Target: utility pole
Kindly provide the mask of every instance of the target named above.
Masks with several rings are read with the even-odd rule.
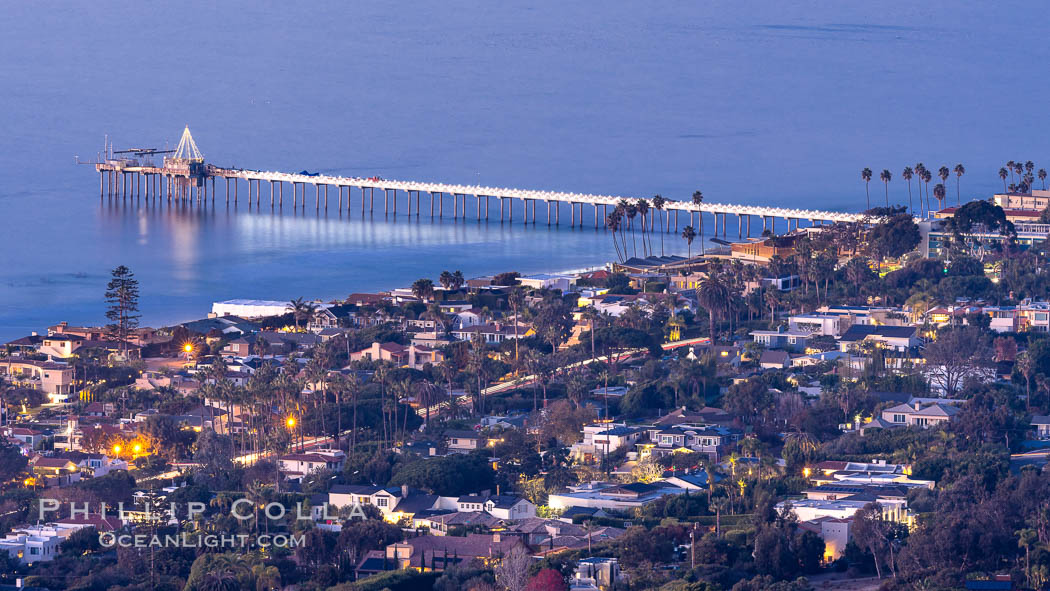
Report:
[[[696,523],[694,522],[692,530],[690,532],[690,537],[691,569],[695,569],[695,541]]]

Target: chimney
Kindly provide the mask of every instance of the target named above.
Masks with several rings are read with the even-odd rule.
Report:
[[[402,498],[407,498],[409,493],[409,488],[407,484],[402,484],[401,487],[401,494]]]

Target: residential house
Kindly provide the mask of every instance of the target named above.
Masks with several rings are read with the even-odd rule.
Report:
[[[523,498],[511,495],[493,495],[485,494],[459,496],[456,500],[456,511],[461,512],[483,511],[494,518],[504,520],[517,520],[535,517],[536,508],[534,504]]]
[[[226,338],[233,338],[258,332],[262,327],[258,324],[244,319],[238,316],[226,315],[187,322],[180,324],[192,334],[207,335],[214,331]]]
[[[78,465],[71,460],[64,458],[55,458],[39,456],[32,461],[32,473],[37,480],[46,487],[59,486],[65,486],[80,480],[81,476]]]
[[[335,471],[341,470],[345,461],[345,453],[340,450],[328,449],[316,449],[308,452],[286,454],[280,457],[280,463],[281,471],[291,478],[300,478],[311,473],[324,470]]]
[[[323,330],[339,328],[339,318],[331,309],[326,307],[317,310],[309,320],[306,325],[306,330],[319,335]]]
[[[48,336],[64,335],[77,336],[87,341],[103,341],[107,339],[107,330],[103,327],[89,327],[71,326],[65,320],[56,325],[48,327]],[[165,341],[166,337],[159,334],[156,329],[148,327],[140,327],[130,330],[127,342],[138,347],[143,347],[150,344]]]
[[[808,333],[813,335],[839,337],[852,325],[852,319],[849,315],[829,314],[816,314],[800,314],[789,317],[788,331],[795,333]]]
[[[573,577],[571,586],[574,591],[583,591],[583,589],[592,589],[603,590],[610,589],[622,579],[617,557],[587,557],[578,561]]]
[[[17,560],[22,564],[30,564],[41,562],[51,561],[58,555],[60,544],[76,531],[88,525],[47,523],[49,524],[24,526],[15,528],[4,537],[0,539],[0,551],[5,551],[10,558]]]
[[[432,509],[440,504],[441,498],[406,486],[385,488],[371,485],[333,485],[329,492],[328,502],[332,507],[341,508],[356,505],[372,505],[382,513],[386,521],[396,523],[404,519],[412,520],[414,515]]]
[[[518,282],[521,286],[539,289],[561,290],[563,292],[567,292],[575,287],[576,277],[571,275],[545,274],[536,274],[532,275],[519,277]]]
[[[475,334],[480,334],[485,344],[499,344],[506,340],[525,337],[534,334],[530,326],[519,325],[516,331],[513,325],[499,322],[481,324],[457,328],[450,332],[452,336],[461,341],[472,341]]]
[[[536,505],[524,498],[511,495],[495,495],[487,498],[484,504],[484,508],[487,513],[498,519],[509,520],[515,520],[536,517]]]
[[[63,401],[73,391],[73,367],[64,363],[26,359],[14,357],[9,357],[0,362],[0,375],[7,375],[9,379],[19,385],[40,390],[49,396],[54,395],[53,402]]]
[[[628,484],[601,482],[593,482],[569,487],[568,492],[549,495],[548,506],[554,509],[564,509],[577,506],[619,510],[639,508],[664,496],[684,494],[686,490],[662,481],[650,483],[639,482]]]
[[[866,341],[873,342],[882,347],[902,352],[920,345],[916,326],[904,326],[862,325],[854,324],[839,338],[840,351],[847,352],[854,346]]]
[[[412,528],[426,528],[431,535],[440,536],[447,535],[449,531],[459,528],[500,530],[504,525],[502,521],[483,511],[465,511],[461,512],[437,509],[416,513],[412,518]]]
[[[928,427],[949,423],[959,411],[958,407],[949,404],[937,403],[924,405],[920,402],[913,405],[903,404],[882,410],[881,416],[883,420],[895,425]]]
[[[847,545],[852,540],[852,530],[853,518],[837,518],[824,516],[813,520],[800,522],[798,527],[805,531],[810,531],[821,537],[825,545],[823,558],[825,562],[835,561],[842,556]]]
[[[583,438],[580,442],[573,444],[569,451],[571,456],[585,463],[593,463],[608,454],[616,451],[622,447],[633,445],[639,441],[645,434],[645,430],[640,427],[629,427],[624,423],[597,423],[582,427]]]
[[[1031,423],[1036,438],[1042,440],[1050,439],[1050,416],[1046,415],[1037,415],[1032,417]]]
[[[107,455],[102,453],[89,453],[74,451],[57,455],[56,458],[67,459],[74,462],[81,473],[91,477],[100,477],[116,470],[128,470],[128,465],[127,461],[117,458],[111,458]]]
[[[495,564],[515,548],[524,546],[520,537],[495,534],[470,534],[464,537],[427,535],[410,538],[405,541],[387,546],[386,551],[386,558],[397,570],[411,567],[441,571],[456,564],[478,560],[488,564]]]
[[[24,427],[9,427],[4,430],[4,436],[23,442],[29,449],[38,449],[44,442],[47,439],[48,435],[42,431]]]
[[[78,335],[72,334],[55,334],[43,337],[41,342],[37,349],[38,354],[46,355],[50,359],[54,358],[61,359],[68,359],[72,357],[77,350],[81,348],[86,339]]]
[[[815,334],[804,331],[785,331],[781,326],[775,330],[756,330],[749,333],[755,342],[763,345],[768,349],[782,349],[796,351],[804,351],[809,341]]]
[[[482,309],[472,308],[457,313],[454,323],[457,328],[461,328],[475,326],[482,324],[485,315]]]
[[[704,407],[697,411],[691,411],[684,407],[672,410],[672,411],[656,420],[654,424],[660,426],[672,426],[686,424],[715,424],[726,425],[733,422],[733,416],[726,412],[722,409],[713,407]]]
[[[648,437],[650,444],[645,446],[645,452],[656,457],[661,457],[679,450],[693,451],[707,454],[717,461],[721,453],[722,447],[733,440],[731,432],[728,428],[702,424],[678,424],[673,426],[655,426],[647,428]]]
[[[762,352],[759,361],[759,366],[764,369],[783,369],[792,365],[792,361],[789,352],[782,350],[769,350]]]
[[[448,451],[458,453],[467,453],[485,447],[487,438],[474,431],[458,430],[448,430],[444,434]]]
[[[356,361],[367,359],[378,361],[383,360],[392,362],[402,367],[408,367],[421,370],[426,364],[436,365],[444,362],[444,354],[439,350],[424,346],[414,344],[406,346],[395,343],[382,343],[374,342],[369,348],[350,354],[350,361]]]

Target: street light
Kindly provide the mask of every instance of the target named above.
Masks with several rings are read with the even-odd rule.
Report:
[[[142,448],[141,444],[136,443],[133,447],[133,452],[137,454],[141,452]]]
[[[115,454],[119,455],[120,454],[122,450],[122,446],[118,445],[114,445],[112,449],[114,453]]]
[[[186,353],[192,353],[193,351],[193,344],[188,342],[183,345],[183,351]]]
[[[286,426],[290,429],[294,429],[296,425],[296,420],[294,416],[289,416],[286,420]]]
[[[810,467],[806,467],[803,469],[803,473],[804,477],[809,478],[812,472]]]

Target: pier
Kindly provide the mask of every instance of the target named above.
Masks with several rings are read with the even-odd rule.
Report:
[[[164,201],[203,205],[220,200],[226,204],[240,204],[239,186],[246,185],[246,204],[261,209],[267,202],[271,210],[306,210],[309,204],[316,212],[360,210],[362,214],[374,214],[380,206],[383,214],[397,217],[399,200],[407,206],[401,213],[408,217],[446,218],[445,200],[450,199],[452,219],[494,220],[514,224],[517,209],[519,224],[537,224],[537,206],[542,202],[540,224],[562,226],[562,207],[568,206],[567,226],[583,228],[593,222],[594,229],[604,228],[607,215],[622,203],[637,203],[638,198],[604,195],[428,182],[390,180],[377,177],[366,178],[228,168],[205,163],[187,126],[176,150],[138,149],[110,152],[107,144],[107,157],[94,164],[99,176],[100,198],[145,199],[147,204]],[[785,222],[779,229],[787,231],[799,228],[802,221],[812,226],[838,222],[859,222],[866,217],[862,214],[804,209],[683,201],[667,199],[661,210],[656,210],[648,198],[651,213],[643,218],[648,230],[675,233],[688,224],[702,231],[705,217],[713,218],[714,232],[708,235],[726,237],[729,225],[735,227],[737,237],[752,236],[752,230],[778,232],[778,220]],[[154,154],[169,154],[158,167],[149,160]],[[127,152],[138,158],[115,156]],[[635,221],[630,219],[628,229],[635,229]],[[663,216],[658,228],[655,220]],[[285,197],[285,185],[291,192]]]

